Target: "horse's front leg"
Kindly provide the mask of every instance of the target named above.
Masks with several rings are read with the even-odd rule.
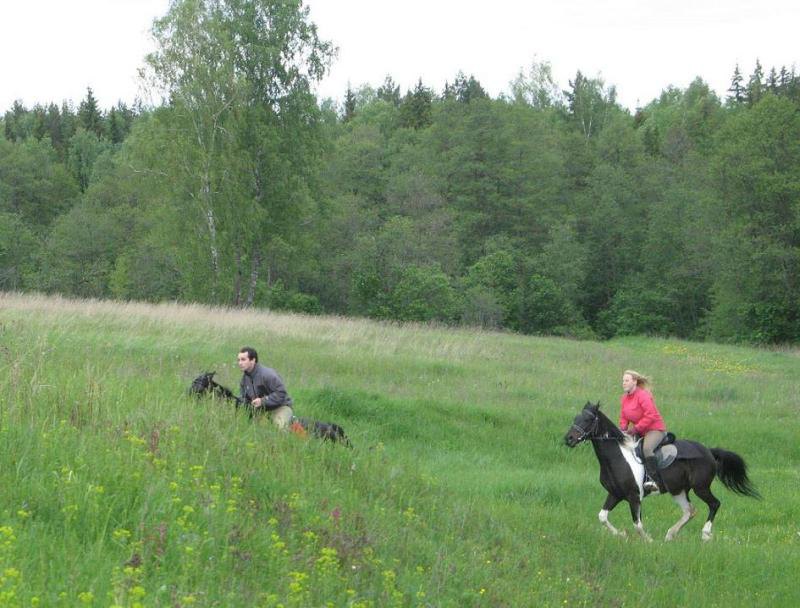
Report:
[[[632,494],[626,498],[629,503],[632,518],[637,532],[642,538],[644,540],[648,542],[652,542],[652,538],[645,531],[642,523],[641,514],[641,501],[638,494]]]
[[[612,534],[617,535],[625,536],[626,533],[614,527],[609,521],[608,517],[610,512],[622,499],[609,493],[601,511],[599,512],[598,517],[601,523],[607,527],[611,532]]]

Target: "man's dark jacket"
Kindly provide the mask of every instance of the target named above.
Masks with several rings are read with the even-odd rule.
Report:
[[[287,392],[283,381],[275,370],[257,363],[250,373],[244,372],[240,385],[240,395],[248,403],[257,398],[267,398],[262,403],[261,408],[268,410],[274,410],[282,406],[292,406],[293,401]]]

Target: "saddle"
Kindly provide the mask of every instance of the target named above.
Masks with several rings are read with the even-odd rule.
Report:
[[[667,432],[665,436],[662,440],[656,447],[654,451],[654,455],[657,460],[657,465],[659,469],[664,469],[671,465],[678,456],[678,449],[675,444],[676,438],[673,432]],[[642,464],[644,460],[641,438],[636,442],[635,451],[635,455],[638,462]]]

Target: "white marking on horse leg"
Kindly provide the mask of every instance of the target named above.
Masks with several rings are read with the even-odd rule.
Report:
[[[609,512],[607,509],[603,509],[599,512],[598,517],[599,521],[603,524],[610,530],[612,534],[617,535],[624,535],[624,533],[617,529],[610,523],[608,519]]]
[[[644,529],[641,519],[639,519],[635,525],[636,530],[643,540],[647,542],[652,542],[653,540],[652,538]]]
[[[665,540],[670,541],[674,539],[678,533],[685,525],[695,515],[696,511],[695,507],[689,502],[686,492],[685,491],[673,496],[674,501],[679,505],[682,510],[682,516],[668,531]]]
[[[709,541],[712,537],[712,525],[713,525],[711,521],[707,521],[703,527],[702,532],[702,541]]]

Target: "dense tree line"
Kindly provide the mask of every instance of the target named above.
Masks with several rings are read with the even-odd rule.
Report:
[[[800,342],[800,79],[793,70],[757,67],[747,80],[736,65],[727,98],[721,99],[699,78],[684,90],[671,87],[632,114],[617,103],[614,87],[578,72],[564,92],[555,84],[549,63],[535,63],[510,84],[508,93],[492,99],[474,77],[459,73],[438,92],[421,82],[403,95],[390,76],[378,87],[347,88],[342,104],[316,99],[311,90],[334,56],[330,43],[320,40],[302,4],[241,0],[176,2],[152,27],[158,49],[147,58],[146,82],[165,99],[160,105],[100,109],[90,88],[76,110],[69,104],[25,107],[20,102],[4,113],[0,139],[0,289],[56,292],[78,296],[187,301],[483,326],[529,333],[593,337],[644,334],[765,343]]]

